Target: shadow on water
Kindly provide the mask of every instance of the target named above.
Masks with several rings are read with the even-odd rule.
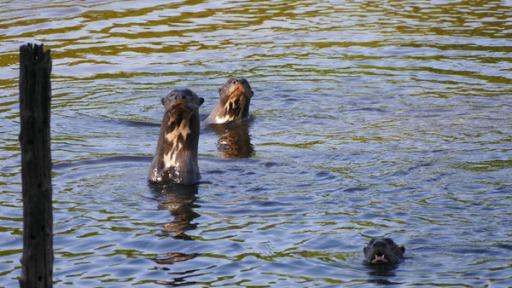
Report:
[[[254,148],[251,142],[251,138],[249,134],[249,128],[250,124],[247,120],[242,122],[217,125],[210,125],[211,128],[217,135],[219,137],[217,141],[217,147],[223,158],[247,158],[251,157],[254,153]]]

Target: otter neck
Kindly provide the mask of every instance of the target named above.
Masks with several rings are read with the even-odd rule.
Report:
[[[160,130],[160,138],[158,142],[157,153],[158,168],[162,180],[170,180],[174,182],[187,184],[196,182],[199,177],[197,155],[199,135],[199,118],[198,111],[184,106],[177,106],[170,109],[165,113]]]
[[[217,116],[217,122],[225,122],[248,117],[249,111],[250,98],[245,95],[240,95],[234,97],[230,95],[222,98],[226,99],[221,104],[223,108],[223,113]]]

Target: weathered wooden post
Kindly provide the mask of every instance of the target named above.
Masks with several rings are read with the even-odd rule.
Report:
[[[22,178],[23,212],[23,241],[22,274],[19,282],[22,288],[43,287],[52,287],[53,259],[53,222],[52,199],[50,139],[50,109],[51,87],[50,79],[51,67],[51,60],[50,51],[44,51],[43,45],[28,44],[20,47],[20,75],[19,79],[20,99],[20,111],[21,129],[20,133]]]

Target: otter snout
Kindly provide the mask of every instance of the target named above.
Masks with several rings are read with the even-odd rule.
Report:
[[[224,84],[223,88],[220,89],[221,97],[238,97],[243,96],[249,98],[253,97],[253,92],[247,80],[243,78],[231,78]]]
[[[204,98],[200,97],[194,93],[194,92],[187,88],[178,88],[171,91],[171,92],[161,99],[162,104],[166,109],[167,110],[175,103],[181,101],[185,101],[189,103],[197,105],[197,107],[201,106],[204,102]]]

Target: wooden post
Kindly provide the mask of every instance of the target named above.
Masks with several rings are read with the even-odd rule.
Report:
[[[51,67],[51,58],[50,51],[44,51],[43,45],[28,44],[20,47],[20,75],[19,79],[21,132],[20,133],[22,178],[23,212],[23,241],[22,274],[19,281],[22,288],[43,287],[52,287],[53,257],[53,222],[52,199],[50,139],[50,109],[51,87],[50,79]]]

